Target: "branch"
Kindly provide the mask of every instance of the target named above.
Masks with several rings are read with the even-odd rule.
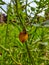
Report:
[[[7,12],[0,6],[0,7],[7,15]]]

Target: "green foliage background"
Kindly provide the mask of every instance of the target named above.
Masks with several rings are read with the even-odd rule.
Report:
[[[9,4],[4,3],[2,0],[0,0],[0,2],[2,5],[6,4],[7,6],[7,11],[5,11],[0,5],[0,7],[7,15],[7,23],[1,23],[0,26],[0,65],[49,65],[49,27],[46,27],[43,25],[44,26],[40,25],[40,24],[45,21],[49,19],[49,1],[47,0],[40,0],[39,2],[36,0],[34,0],[28,4],[27,0],[26,1],[18,0],[11,0]],[[27,29],[26,30],[29,36],[28,40],[24,43],[21,43],[19,39],[19,34],[22,30],[23,32],[23,29]],[[33,3],[34,1],[37,5],[37,7],[35,8],[30,6],[30,3]],[[43,11],[45,11],[45,15],[44,17],[40,16],[37,15]],[[34,17],[31,17],[31,14],[29,9],[27,9],[27,6],[30,7],[31,11],[34,12],[34,14],[33,12]],[[30,14],[29,16],[27,13],[28,11]],[[26,2],[26,3],[24,6],[23,3]],[[12,21],[15,20],[15,22]],[[39,26],[36,25],[39,24]],[[35,27],[34,25],[35,22]]]

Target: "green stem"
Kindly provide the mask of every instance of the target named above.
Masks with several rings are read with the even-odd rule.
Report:
[[[7,12],[0,6],[0,7],[7,15]]]
[[[33,59],[29,48],[27,44],[27,42],[25,43],[27,51],[29,58],[30,61],[32,65],[34,65],[34,57]],[[26,14],[26,18],[27,18],[27,1],[29,0],[26,0],[26,9],[25,10]],[[27,21],[28,20],[26,20],[26,21]]]
[[[15,0],[16,4],[16,11],[19,19],[23,27],[23,29],[25,29],[26,31],[26,29],[23,23],[23,18],[21,14],[19,14],[18,7],[18,2],[19,1]]]
[[[7,23],[6,30],[5,41],[5,47],[6,47],[8,35],[8,31],[9,19],[9,9],[7,12]]]
[[[30,61],[32,65],[35,65],[34,59],[31,54],[29,47],[28,48],[27,42],[25,43],[27,51],[29,58]]]

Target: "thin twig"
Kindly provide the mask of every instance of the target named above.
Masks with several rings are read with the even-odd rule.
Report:
[[[7,15],[7,12],[0,6],[0,7]]]

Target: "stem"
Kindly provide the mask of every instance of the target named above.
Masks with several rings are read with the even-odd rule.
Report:
[[[25,43],[27,51],[30,61],[32,65],[35,65],[34,59],[31,54],[30,50],[27,44],[27,42]]]
[[[25,7],[26,16],[27,18],[27,4],[28,0],[26,0],[26,9]]]
[[[0,6],[0,7],[7,15],[7,12]]]
[[[27,42],[25,43],[27,51],[31,64],[34,65],[34,57],[33,59],[29,48],[28,47]],[[26,14],[26,18],[27,18],[27,1],[29,0],[26,0],[26,9],[25,10]],[[26,20],[26,21],[27,21],[28,20]]]
[[[23,18],[21,14],[19,14],[18,8],[18,4],[17,0],[15,0],[16,4],[16,11],[19,19],[24,29],[26,30],[26,29],[23,23],[23,19],[22,21]]]
[[[5,41],[5,47],[6,47],[8,35],[8,31],[9,19],[9,9],[7,12],[7,25],[6,30]]]

